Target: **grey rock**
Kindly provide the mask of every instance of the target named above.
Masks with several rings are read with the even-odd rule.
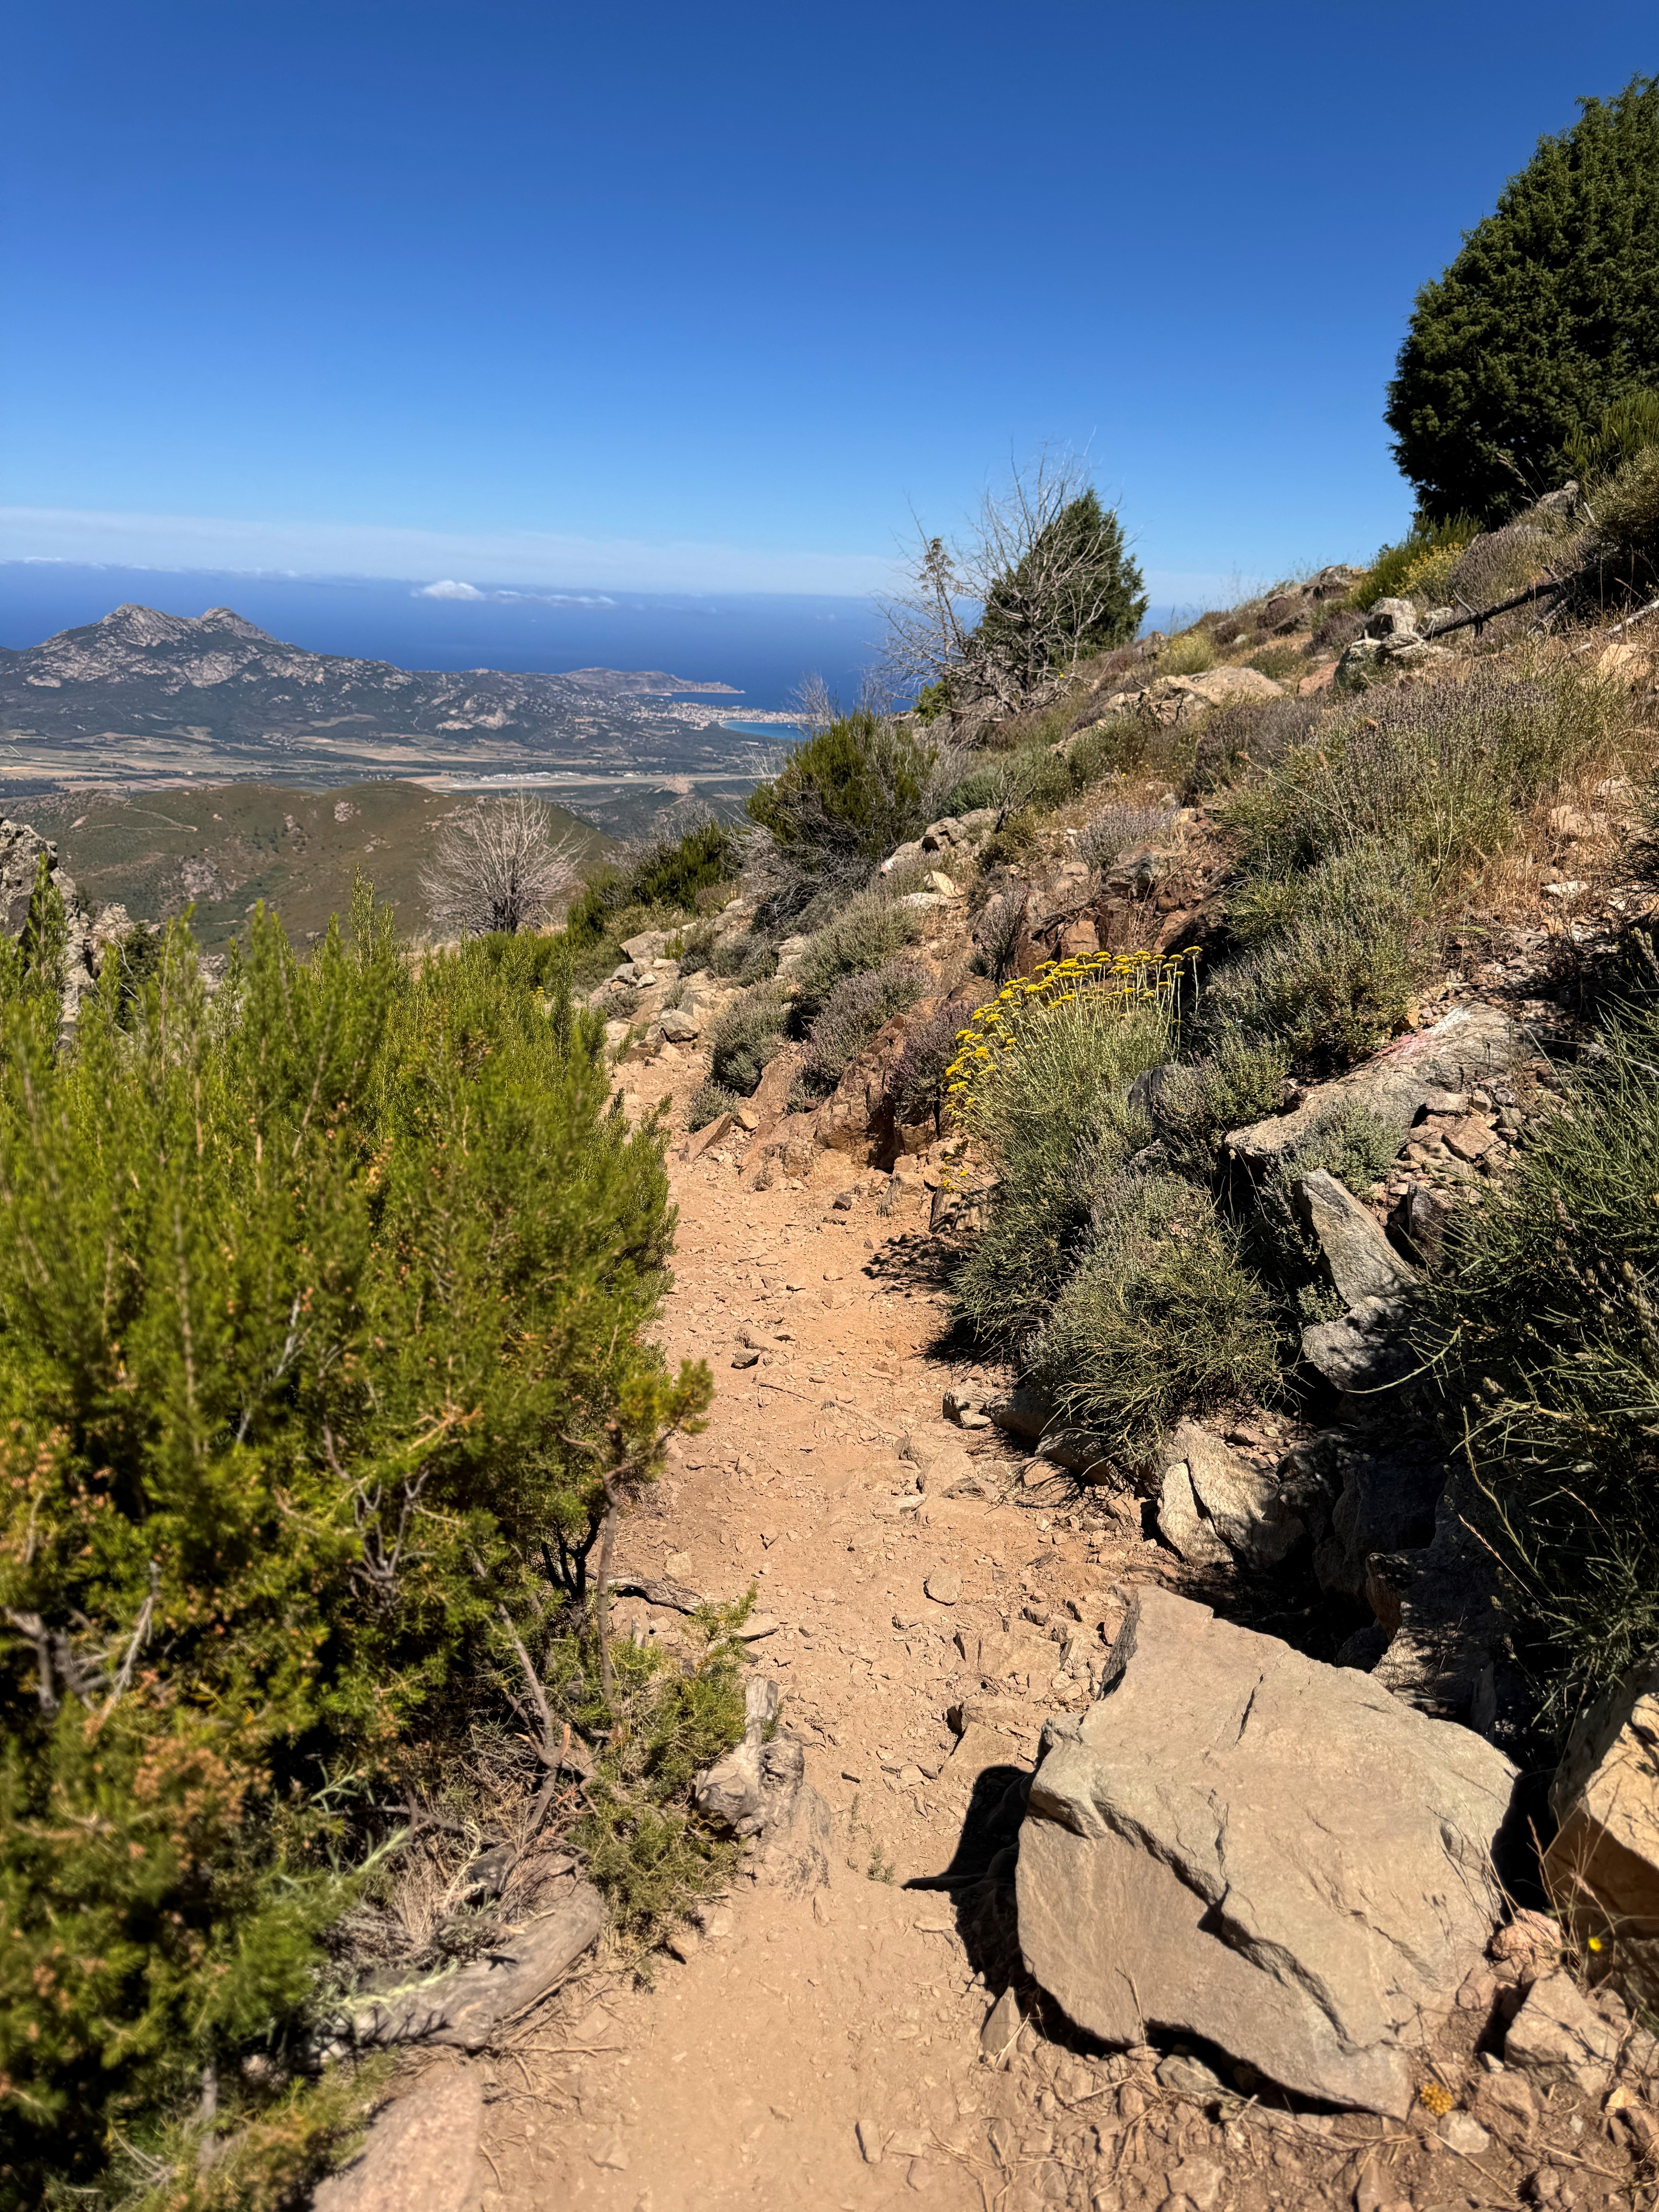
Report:
[[[1412,1365],[1410,1355],[1397,1340],[1398,1302],[1373,1296],[1364,1298],[1337,1321],[1309,1325],[1302,1332],[1303,1357],[1339,1389],[1346,1393],[1377,1390],[1402,1379]]]
[[[1478,2156],[1486,2149],[1490,2142],[1490,2134],[1469,2112],[1455,2111],[1443,2116],[1437,2129],[1440,2138],[1454,2151],[1467,2156]]]
[[[483,2118],[483,2087],[478,2075],[463,2064],[449,2063],[422,2072],[418,2081],[375,2117],[362,2146],[346,2166],[318,2185],[312,2199],[314,2212],[460,2212],[473,2191]]]
[[[1071,1428],[1060,1428],[1042,1435],[1037,1447],[1041,1457],[1075,1474],[1086,1486],[1109,1482],[1116,1473],[1117,1463],[1114,1456],[1115,1440],[1099,1433]]]
[[[677,1043],[694,1042],[701,1034],[701,1024],[696,1016],[683,1008],[667,1008],[658,1016],[657,1024],[665,1040]]]
[[[1352,641],[1340,654],[1333,678],[1333,688],[1339,691],[1358,691],[1368,688],[1382,672],[1385,661],[1385,648],[1382,640],[1363,635]]]
[[[1659,2008],[1659,1668],[1648,1662],[1613,1686],[1574,1726],[1550,1795],[1559,1826],[1545,1856],[1544,1873],[1552,1897],[1580,1937],[1617,1936],[1613,1954],[1620,1979],[1630,1994],[1648,2009]]]
[[[1416,1281],[1415,1272],[1395,1253],[1375,1218],[1335,1177],[1322,1169],[1298,1179],[1292,1186],[1296,1207],[1318,1244],[1330,1279],[1346,1306],[1351,1308],[1369,1297],[1388,1297]]]
[[[1164,1468],[1160,1484],[1158,1516],[1158,1528],[1164,1538],[1186,1563],[1195,1565],[1220,1565],[1231,1564],[1232,1553],[1206,1518],[1200,1511],[1187,1461],[1179,1459]]]
[[[1006,2055],[1018,2037],[1024,2022],[1015,1989],[1011,1984],[1002,1993],[990,2010],[981,2027],[979,2039],[981,2053],[994,2063]]]
[[[1228,2093],[1227,2087],[1214,2070],[1190,2052],[1177,2050],[1163,2059],[1154,2071],[1158,2085],[1173,2094],[1204,2102]]]
[[[1436,1506],[1433,1538],[1425,1548],[1392,1553],[1373,1552],[1366,1562],[1364,1595],[1378,1620],[1391,1632],[1390,1643],[1371,1678],[1425,1713],[1487,1734],[1500,1718],[1511,1718],[1524,1701],[1522,1685],[1504,1652],[1509,1623],[1491,1552],[1478,1534],[1486,1507],[1465,1468],[1450,1462]]]
[[[1593,2009],[1567,1974],[1553,1972],[1534,1983],[1507,2032],[1504,2050],[1504,2064],[1525,2074],[1540,2085],[1565,2083],[1586,2097],[1600,2097],[1609,2086],[1620,2039],[1616,2031]]]
[[[757,1876],[796,1894],[806,1894],[829,1881],[830,1812],[820,1795],[805,1779],[805,1753],[798,1741],[773,1734],[781,1701],[775,1680],[751,1680],[745,1686],[745,1733],[743,1743],[693,1780],[693,1796],[700,1811],[717,1826],[751,1843],[750,1870]]]
[[[769,1680],[752,1680],[745,1686],[745,1735],[742,1743],[694,1779],[693,1795],[700,1812],[717,1826],[738,1835],[757,1832],[765,1808],[766,1797],[761,1754],[778,1714],[781,1697],[776,1682]]]
[[[608,1917],[603,1896],[591,1884],[578,1881],[552,1911],[501,1936],[489,1954],[452,1972],[415,1987],[378,1996],[356,2013],[351,2026],[358,2044],[383,2045],[414,2042],[453,2045],[474,2051],[486,2046],[500,2025],[550,1993],[605,1929]]]
[[[1366,636],[1376,640],[1403,639],[1417,636],[1419,629],[1419,612],[1412,601],[1396,598],[1386,598],[1375,602],[1369,613],[1366,627]]]
[[[1359,1107],[1370,1112],[1403,1139],[1430,1090],[1468,1089],[1502,1073],[1513,1055],[1515,1032],[1509,1018],[1498,1009],[1472,1002],[1458,1007],[1427,1029],[1398,1038],[1360,1066],[1307,1091],[1296,1110],[1230,1133],[1225,1141],[1231,1157],[1255,1173],[1294,1153],[1316,1128],[1346,1108]]]
[[[924,1583],[925,1594],[937,1603],[946,1606],[954,1606],[961,1598],[962,1586],[960,1576],[953,1568],[935,1568],[927,1577]]]
[[[1139,1592],[1106,1665],[1104,1693],[1080,1721],[1050,1720],[1020,1839],[1018,1878],[1020,1942],[1029,1967],[1076,2023],[1115,2046],[1143,2044],[1149,2028],[1204,2039],[1295,2093],[1405,2117],[1410,2108],[1423,2021],[1449,2010],[1462,1979],[1480,1957],[1501,1907],[1489,1852],[1509,1807],[1516,1771],[1496,1749],[1465,1730],[1428,1720],[1357,1673],[1320,1665],[1273,1639],[1216,1620],[1208,1609],[1150,1588]]]
[[[1248,1462],[1196,1422],[1182,1419],[1164,1448],[1164,1467],[1160,1481],[1158,1525],[1166,1540],[1189,1563],[1226,1563],[1237,1554],[1263,1565],[1280,1562],[1305,1533],[1304,1522],[1282,1492],[1277,1475]]]
[[[1304,1442],[1290,1456],[1297,1482],[1317,1491],[1322,1506],[1304,1502],[1304,1515],[1316,1534],[1313,1567],[1322,1587],[1364,1600],[1372,1557],[1378,1553],[1415,1550],[1431,1545],[1435,1533],[1437,1503],[1446,1480],[1446,1464],[1437,1454],[1405,1443],[1391,1450],[1372,1437],[1358,1436],[1350,1430],[1332,1429]]]

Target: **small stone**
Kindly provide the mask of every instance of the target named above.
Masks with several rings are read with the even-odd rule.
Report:
[[[954,1569],[937,1568],[929,1574],[924,1583],[925,1595],[940,1605],[953,1606],[958,1602],[962,1594],[961,1577]]]
[[[620,2136],[615,2136],[591,2154],[594,2164],[604,2169],[617,2171],[627,2171],[629,2163],[629,2157]]]
[[[1198,2158],[1187,2159],[1166,2175],[1166,2185],[1172,2197],[1183,2197],[1197,2207],[1197,2212],[1209,2212],[1221,2193],[1224,2178],[1222,2167],[1212,2161]]]
[[[761,1355],[757,1349],[744,1349],[736,1353],[732,1358],[731,1364],[733,1369],[739,1370],[751,1369],[758,1364]]]
[[[691,1556],[684,1551],[678,1551],[667,1554],[665,1560],[665,1575],[670,1579],[677,1579],[691,1574],[693,1565]]]
[[[1438,2132],[1442,2140],[1454,2151],[1468,2156],[1478,2156],[1487,2148],[1491,2139],[1488,2132],[1467,2112],[1455,2111],[1445,2115],[1439,2123]]]
[[[1606,2091],[1618,2053],[1620,2039],[1616,2031],[1595,2014],[1567,1974],[1557,1971],[1535,1982],[1506,2035],[1504,2055],[1507,2065],[1531,2075],[1538,2082],[1565,2081],[1585,2096],[1599,2096]]]
[[[1014,1988],[1010,1984],[999,1998],[982,2025],[979,2039],[981,2055],[994,2063],[1005,2055],[1018,2036],[1024,2022]]]
[[[925,2160],[913,2157],[907,2171],[907,2184],[909,2188],[919,2192],[926,2191],[932,2185],[933,2178],[932,2169]]]
[[[1466,1091],[1434,1089],[1428,1091],[1424,1101],[1424,1109],[1427,1114],[1461,1118],[1468,1112],[1470,1103],[1469,1096]]]
[[[1448,1148],[1457,1158],[1468,1162],[1478,1159],[1490,1149],[1494,1141],[1494,1132],[1479,1117],[1473,1115],[1447,1129],[1445,1139]]]
[[[884,2148],[883,2134],[878,2124],[872,2117],[860,2117],[856,2124],[855,2132],[862,2157],[866,2164],[873,2166],[881,2162]]]
[[[1155,2069],[1159,2085],[1176,2094],[1204,2101],[1224,2093],[1224,2085],[1210,2067],[1188,2052],[1176,2051],[1163,2060]]]

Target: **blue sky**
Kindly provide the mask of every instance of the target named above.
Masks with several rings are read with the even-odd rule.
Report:
[[[1048,441],[1087,447],[1162,600],[1215,599],[1227,582],[1370,552],[1408,516],[1379,411],[1411,298],[1580,93],[1610,93],[1659,59],[1652,5],[1324,5],[871,3],[573,7],[517,0],[289,0],[256,7],[81,0],[10,11],[0,262],[9,332],[0,357],[0,557],[379,576],[561,589],[857,592],[880,584],[911,510],[948,530],[1009,459]]]

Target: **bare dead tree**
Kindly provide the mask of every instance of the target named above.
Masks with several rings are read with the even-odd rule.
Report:
[[[545,807],[522,793],[459,811],[441,824],[431,865],[421,872],[420,884],[432,923],[439,931],[465,937],[495,932],[514,933],[540,921],[552,902],[580,880],[579,854],[572,840],[554,836]]]
[[[917,522],[908,590],[882,602],[888,633],[886,664],[894,684],[912,689],[943,681],[958,714],[1007,713],[1022,707],[1097,647],[1103,630],[1126,627],[1131,635],[1145,610],[1139,573],[1126,557],[1118,516],[1095,498],[1085,464],[1073,453],[1043,450],[1030,468],[1012,467],[1006,489],[985,493],[972,525],[961,540],[931,535]]]

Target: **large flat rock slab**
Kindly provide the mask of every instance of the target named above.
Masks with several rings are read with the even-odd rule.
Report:
[[[1294,1153],[1326,1121],[1346,1109],[1363,1108],[1402,1137],[1432,1090],[1466,1091],[1500,1074],[1510,1062],[1516,1033],[1510,1019],[1499,1009],[1474,1001],[1456,1007],[1435,1024],[1399,1038],[1347,1074],[1310,1088],[1296,1110],[1231,1132],[1224,1141],[1232,1158],[1258,1171]]]
[[[1152,2031],[1198,2035],[1294,2093],[1402,2118],[1410,2111],[1425,2022],[1449,2009],[1461,1980],[1480,1956],[1501,1908],[1490,1851],[1509,1810],[1516,1770],[1495,1747],[1459,1726],[1427,1718],[1355,1671],[1320,1665],[1277,1640],[1218,1621],[1207,1608],[1152,1588],[1139,1594],[1114,1648],[1106,1692],[1080,1721],[1051,1722],[1021,1836],[1018,1879],[1020,1943],[1030,1971],[1077,2023],[1110,2045],[1137,2044]]]

